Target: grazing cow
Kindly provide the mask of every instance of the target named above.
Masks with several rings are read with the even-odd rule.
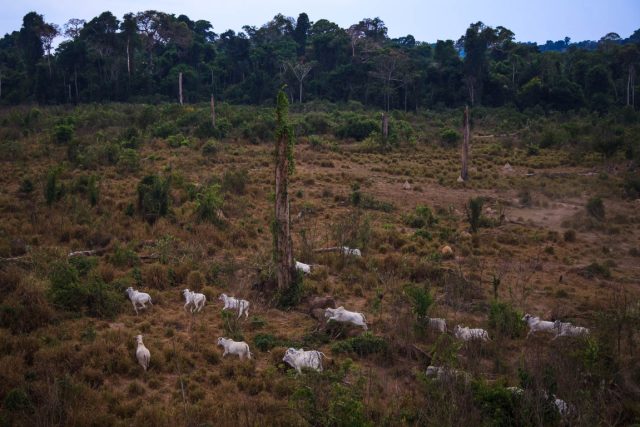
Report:
[[[246,356],[250,360],[252,355],[247,343],[242,341],[241,342],[237,342],[231,339],[219,337],[217,341],[217,345],[224,347],[223,357],[229,354],[233,354],[238,355],[241,360]]]
[[[351,323],[357,326],[362,326],[365,331],[368,329],[366,323],[366,319],[364,314],[358,312],[354,312],[346,310],[342,306],[335,309],[331,308],[327,308],[325,311],[325,317],[328,321],[333,320],[339,322]]]
[[[298,350],[294,348],[288,348],[282,360],[296,370],[298,374],[302,373],[302,368],[309,368],[318,371],[323,371],[322,362],[322,358],[326,356],[322,352],[315,350],[305,351],[302,348]]]
[[[431,365],[427,367],[426,374],[427,377],[435,377],[439,381],[445,381],[449,380],[462,379],[466,384],[471,380],[471,376],[466,372],[447,367],[433,366]]]
[[[296,270],[300,271],[306,274],[310,274],[311,272],[311,265],[307,264],[297,261],[295,261],[295,266]]]
[[[126,288],[126,292],[133,305],[136,315],[138,314],[138,309],[137,304],[141,305],[141,308],[146,309],[146,305],[147,301],[150,305],[153,305],[150,295],[147,293],[140,292],[136,290],[135,291],[132,287]]]
[[[344,246],[341,249],[342,253],[345,255],[351,255],[359,257],[363,256],[362,255],[360,250],[356,248],[351,248]]]
[[[462,327],[459,325],[457,325],[454,330],[454,336],[458,339],[465,341],[476,340],[488,341],[489,337],[488,333],[485,329],[475,328]]]
[[[540,331],[554,331],[555,327],[554,322],[541,320],[539,317],[533,316],[529,314],[525,314],[522,320],[527,323],[530,329],[529,334],[528,332],[527,337],[533,333]]]
[[[200,312],[204,306],[206,302],[206,297],[204,294],[191,291],[188,289],[184,289],[183,293],[186,302],[184,306],[184,310],[186,311],[188,306],[191,306],[191,313]]]
[[[137,344],[136,357],[139,364],[143,367],[144,371],[147,371],[150,361],[150,352],[145,346],[143,342],[143,335],[137,335],[136,338]]]
[[[428,318],[428,321],[429,327],[440,332],[441,333],[446,333],[447,329],[446,320],[442,318]]]
[[[223,301],[224,305],[223,310],[228,309],[232,309],[238,311],[238,319],[244,314],[246,319],[248,317],[249,301],[241,299],[237,299],[233,297],[230,297],[223,293],[220,295],[219,300]]]
[[[557,334],[554,338],[554,340],[559,337],[563,337],[567,336],[576,337],[589,335],[590,332],[588,328],[576,326],[568,322],[561,322],[560,320],[556,320],[554,324]]]

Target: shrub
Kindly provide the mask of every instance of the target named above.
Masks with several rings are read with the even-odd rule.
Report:
[[[45,186],[44,191],[45,199],[48,206],[52,205],[56,201],[60,200],[64,194],[65,190],[64,185],[59,182],[59,176],[60,172],[61,172],[59,168],[54,168],[49,170],[47,174]]]
[[[465,207],[465,211],[467,216],[467,219],[470,225],[472,232],[476,232],[480,226],[481,222],[481,217],[482,209],[484,201],[480,196],[475,198],[471,198],[468,203]]]
[[[53,130],[53,134],[52,134],[54,142],[60,144],[64,144],[69,142],[72,140],[75,129],[73,124],[69,123],[61,123],[54,126]]]
[[[254,343],[257,348],[264,352],[268,351],[278,345],[278,341],[276,337],[270,334],[257,334],[254,338]]]
[[[34,185],[30,178],[24,178],[21,182],[19,189],[20,194],[29,194],[33,191],[34,187]]]
[[[134,149],[126,148],[121,150],[118,156],[117,167],[120,172],[136,172],[140,166],[140,162],[138,153]]]
[[[352,138],[356,140],[361,141],[368,137],[373,132],[379,129],[379,123],[374,120],[358,114],[347,114],[344,122],[338,127],[336,135],[341,138]]]
[[[375,336],[368,332],[367,332],[362,335],[350,338],[340,342],[335,343],[331,348],[333,353],[354,353],[360,356],[365,356],[373,354],[377,354],[388,355],[390,352],[388,344],[384,338]]]
[[[437,219],[429,207],[424,205],[417,205],[415,209],[414,213],[408,215],[405,219],[405,224],[413,228],[421,228],[427,226],[431,226],[437,223]]]
[[[33,281],[28,277],[23,277],[14,292],[8,295],[0,306],[0,325],[9,329],[14,333],[28,333],[49,323],[53,318],[54,313],[49,305],[42,289]]]
[[[225,192],[232,192],[236,194],[240,195],[245,193],[246,187],[248,180],[248,173],[246,169],[241,169],[237,170],[227,170],[223,173],[222,180],[222,190]]]
[[[623,187],[626,197],[635,199],[640,197],[640,176],[633,174],[627,174],[624,179]]]
[[[212,157],[218,154],[219,150],[219,144],[214,140],[208,140],[202,147],[202,155],[206,157]]]
[[[563,235],[563,238],[565,242],[575,242],[576,240],[576,234],[575,230],[571,229],[567,230],[566,230]]]
[[[433,302],[433,298],[428,290],[424,286],[420,287],[412,284],[407,284],[404,288],[404,292],[407,296],[412,306],[413,312],[417,315],[418,319],[422,319],[426,318],[429,309]]]
[[[84,304],[86,297],[85,288],[81,286],[80,282],[79,273],[75,267],[65,262],[57,262],[53,264],[49,277],[51,284],[50,293],[52,302],[57,306],[70,311],[80,311]]]
[[[489,326],[494,333],[509,338],[516,338],[521,336],[525,330],[525,324],[522,320],[522,314],[514,309],[507,303],[493,301],[491,304],[489,316]]]
[[[443,130],[442,130],[440,134],[440,138],[442,142],[445,146],[453,146],[460,140],[461,136],[458,132],[452,129],[448,128]]]
[[[124,131],[123,131],[120,137],[120,143],[123,148],[135,149],[139,147],[140,143],[140,133],[136,127],[129,127]]]
[[[586,205],[586,209],[588,214],[592,217],[599,221],[603,221],[605,217],[605,208],[602,199],[599,197],[594,197],[589,199]]]
[[[188,147],[192,144],[189,138],[184,136],[183,134],[179,133],[179,134],[168,136],[167,141],[168,145],[172,148]]]
[[[604,264],[599,264],[598,262],[594,262],[577,272],[584,277],[589,278],[599,277],[606,278],[610,278],[611,274],[610,270],[608,266]]]
[[[219,212],[223,203],[223,197],[220,191],[220,186],[215,184],[207,187],[199,193],[196,202],[196,216],[199,222],[200,221],[215,223],[220,222]]]
[[[148,175],[141,180],[137,186],[138,198],[138,212],[150,223],[154,223],[159,217],[164,216],[168,213],[170,180],[166,178],[162,178],[156,175]]]

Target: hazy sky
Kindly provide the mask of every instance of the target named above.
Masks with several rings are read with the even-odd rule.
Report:
[[[6,0],[0,15],[0,34],[18,30],[26,13],[34,11],[44,15],[46,21],[62,25],[71,18],[91,19],[107,9],[120,19],[126,13],[153,9],[178,15],[185,14],[193,20],[203,19],[210,21],[218,34],[229,29],[240,31],[243,25],[261,26],[278,13],[296,18],[300,12],[306,12],[312,22],[324,18],[346,27],[364,18],[380,17],[387,25],[391,38],[411,34],[419,41],[434,42],[438,39],[458,39],[472,22],[481,21],[490,26],[502,25],[514,32],[518,41],[532,41],[543,43],[547,40],[559,40],[568,35],[573,41],[596,40],[609,32],[617,32],[624,39],[640,27],[640,0],[490,0],[441,0],[437,1],[401,0],[326,0],[310,2],[286,0],[183,0],[179,1],[157,0],[84,0]]]

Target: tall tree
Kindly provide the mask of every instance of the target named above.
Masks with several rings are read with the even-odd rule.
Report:
[[[274,254],[276,266],[276,273],[278,288],[282,290],[289,289],[294,282],[295,274],[291,233],[290,226],[290,208],[288,192],[289,175],[293,172],[294,167],[293,152],[293,131],[288,121],[288,103],[286,93],[281,89],[278,93],[276,111],[276,143],[275,152],[276,156],[275,181],[275,195]]]
[[[293,32],[293,38],[297,44],[297,54],[299,57],[305,55],[306,45],[308,33],[311,27],[308,15],[305,13],[300,13],[297,19],[295,28]]]

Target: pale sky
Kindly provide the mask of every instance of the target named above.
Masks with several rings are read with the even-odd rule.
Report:
[[[548,40],[559,40],[567,36],[574,41],[597,40],[608,32],[616,32],[624,39],[640,27],[640,0],[490,0],[441,0],[437,1],[401,0],[326,0],[310,2],[286,0],[183,0],[179,1],[159,0],[54,0],[6,0],[0,15],[0,35],[19,29],[24,15],[31,11],[44,15],[46,21],[62,25],[71,18],[91,19],[108,10],[121,20],[125,13],[152,9],[177,15],[184,14],[193,20],[203,19],[210,21],[218,35],[230,28],[238,33],[243,25],[261,26],[278,13],[296,18],[300,12],[306,12],[312,22],[326,18],[344,28],[364,18],[380,17],[388,27],[390,38],[411,34],[419,41],[434,42],[439,39],[458,39],[472,22],[481,21],[490,26],[502,25],[514,32],[517,41],[534,41],[542,44]]]

